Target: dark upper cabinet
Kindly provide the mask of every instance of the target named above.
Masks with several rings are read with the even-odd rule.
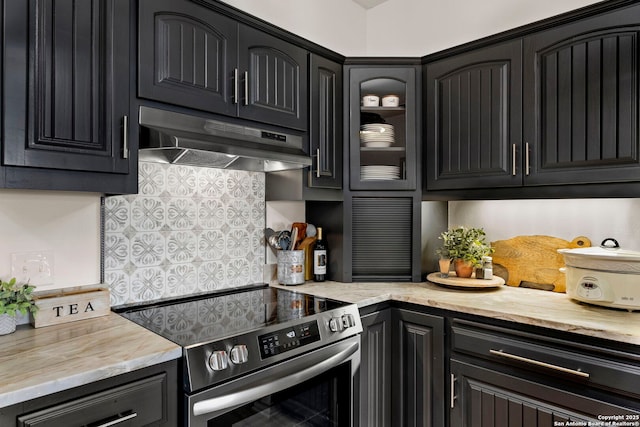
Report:
[[[201,110],[235,115],[239,98],[236,90],[238,82],[234,74],[237,64],[237,22],[191,2],[170,0],[140,0],[139,5],[139,67],[138,96]]]
[[[640,57],[639,53],[640,5],[622,7],[547,28],[518,39],[472,50],[425,65],[427,136],[426,163],[426,191],[521,187],[537,187],[565,185],[640,181]]]
[[[140,0],[139,5],[139,74],[138,93],[139,97],[214,113],[228,115],[301,130],[307,130],[307,51],[264,32],[239,23],[209,8],[184,0]]]
[[[427,190],[492,187],[497,186],[522,186],[522,169],[520,165],[521,143],[522,73],[522,56],[521,41],[517,40],[455,56],[432,63],[425,67],[426,101],[425,107],[427,119],[426,133],[425,168]]]
[[[342,122],[343,116],[342,65],[314,54],[310,54],[310,104],[309,108],[310,116],[309,124],[310,154],[314,157],[315,161],[309,172],[308,185],[313,188],[321,188],[342,189],[343,147],[343,129]]]
[[[137,151],[128,145],[130,37],[130,6],[128,0],[97,0],[77,2],[70,0],[30,0],[5,2],[4,7],[3,131],[2,162],[7,187],[100,191],[117,193],[135,191]],[[20,171],[26,167],[31,168],[29,172]],[[53,171],[43,175],[42,169]],[[111,179],[108,174],[121,175]],[[64,176],[61,171],[70,172]]]
[[[416,98],[421,86],[417,78],[418,68],[411,66],[385,67],[359,66],[346,66],[349,89],[348,109],[349,137],[349,189],[354,190],[413,190],[417,189],[418,163],[418,142],[420,138],[418,121],[420,105]],[[396,106],[382,106],[382,97],[394,95],[399,98]],[[362,100],[367,95],[378,96],[378,103],[374,105],[363,105]]]
[[[239,109],[239,117],[302,130],[306,130],[308,125],[307,62],[307,51],[275,37],[245,25],[240,24],[239,29],[239,69],[243,74],[240,79],[243,83],[241,90],[242,98]]]
[[[640,181],[640,138],[639,132],[640,96],[640,50],[639,46],[640,6],[635,5],[524,37],[523,121],[525,150],[529,143],[528,161],[524,163],[525,184],[530,185],[631,181]]]

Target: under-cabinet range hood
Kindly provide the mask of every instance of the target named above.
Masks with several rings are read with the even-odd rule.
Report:
[[[303,168],[311,165],[311,159],[303,148],[303,136],[290,133],[286,133],[198,117],[145,106],[140,106],[139,123],[141,127],[139,160],[206,167],[268,172]]]

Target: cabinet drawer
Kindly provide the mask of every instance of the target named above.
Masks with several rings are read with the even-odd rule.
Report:
[[[521,368],[544,373],[558,378],[580,382],[587,385],[639,395],[640,371],[640,355],[614,351],[609,352],[605,349],[585,344],[581,344],[524,332],[511,333],[508,329],[455,319],[452,324],[452,349],[457,352],[464,353],[515,368]]]
[[[167,375],[162,374],[133,382],[38,411],[18,417],[17,427],[72,427],[114,425],[131,427],[136,426],[144,426],[163,421],[166,417]]]

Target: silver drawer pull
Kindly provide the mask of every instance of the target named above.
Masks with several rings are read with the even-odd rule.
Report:
[[[112,420],[96,426],[94,427],[107,427],[114,426],[116,425],[132,419],[136,418],[138,414],[134,412],[120,417],[114,420]]]
[[[588,373],[563,367],[532,359],[504,352],[500,350],[496,350],[490,349],[490,353],[494,355],[526,363],[535,365],[570,374],[579,376],[585,378],[589,378],[590,374]]]

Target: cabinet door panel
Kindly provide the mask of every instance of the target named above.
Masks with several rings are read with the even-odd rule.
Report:
[[[427,190],[470,188],[481,188],[489,186],[522,186],[522,174],[519,166],[520,156],[514,160],[514,149],[519,149],[521,137],[521,41],[514,41],[500,45],[482,49],[426,65],[427,97],[427,125],[426,180]]]
[[[456,389],[450,394],[455,397],[451,411],[451,425],[463,427],[488,426],[533,427],[549,427],[572,421],[577,425],[598,424],[598,415],[612,415],[637,414],[638,412],[633,409],[579,395],[574,392],[529,381],[459,360],[451,359],[451,374],[455,380],[451,382]]]
[[[342,189],[343,146],[342,123],[342,101],[342,65],[318,56],[311,53],[310,58],[310,93],[310,150],[315,159],[315,167],[310,168],[309,187],[322,188]]]
[[[129,3],[125,0],[96,0],[77,2],[70,0],[31,0],[27,2],[13,2],[6,5],[7,15],[20,18],[6,20],[6,41],[11,47],[9,53],[15,60],[5,72],[6,106],[11,102],[10,108],[5,108],[5,135],[3,147],[3,165],[26,166],[57,169],[124,173],[129,173],[128,149],[124,145],[124,118],[129,113]]]
[[[531,185],[563,183],[580,183],[640,180],[640,138],[638,134],[640,89],[638,85],[640,74],[639,44],[637,23],[640,18],[640,7],[635,6],[594,18],[580,21],[525,38],[524,99],[525,141],[531,143],[530,162],[530,174],[525,177],[525,184]]]
[[[392,401],[393,419],[397,425],[412,426],[427,426],[438,427],[444,425],[444,321],[442,317],[399,309],[394,311],[394,348],[397,352],[394,356],[394,381]]]
[[[391,308],[365,316],[361,316],[364,330],[362,336],[362,345],[360,391],[360,426],[376,427],[392,426],[391,417],[391,337],[392,333],[391,322]]]
[[[139,58],[139,96],[145,98],[210,112],[232,115],[236,115],[238,99],[234,98],[236,85],[234,70],[237,60],[237,24],[232,20],[207,9],[191,3],[162,0],[142,0],[139,4],[140,35]]]
[[[244,79],[244,101],[239,111],[240,117],[303,130],[307,130],[307,69],[307,52],[303,49],[283,41],[260,31],[240,24],[239,47],[239,68],[245,72]]]

